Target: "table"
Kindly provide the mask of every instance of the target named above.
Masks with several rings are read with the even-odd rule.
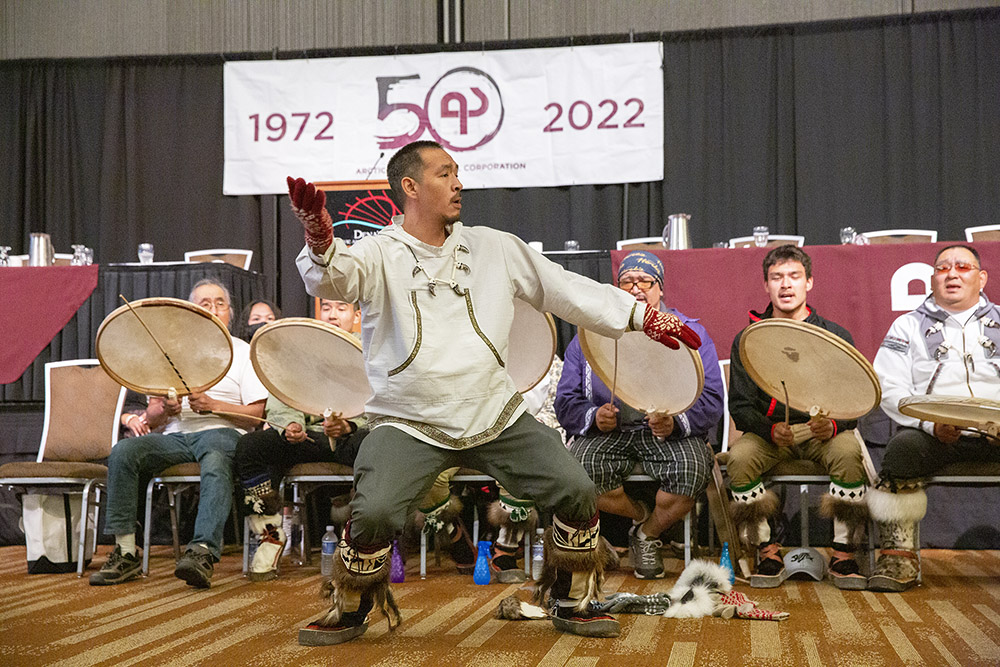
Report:
[[[244,303],[253,299],[266,298],[264,276],[228,264],[216,263],[191,263],[187,264],[141,265],[107,265],[83,267],[37,267],[0,269],[0,308],[7,310],[12,302],[21,301],[25,294],[11,294],[2,287],[6,284],[13,285],[15,281],[14,271],[52,272],[57,271],[77,272],[67,276],[65,289],[59,293],[59,302],[71,303],[70,293],[76,291],[76,281],[88,272],[96,272],[96,285],[72,316],[41,351],[23,374],[13,382],[0,385],[0,407],[4,404],[44,401],[44,363],[51,361],[79,358],[93,358],[95,354],[94,344],[97,330],[106,315],[123,304],[119,293],[130,301],[155,295],[187,299],[195,282],[213,276],[229,289],[236,315]],[[16,321],[4,325],[4,338],[31,335]],[[49,307],[44,303],[32,303],[32,308]]]

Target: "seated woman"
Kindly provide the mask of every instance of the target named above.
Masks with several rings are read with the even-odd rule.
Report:
[[[268,323],[282,317],[280,309],[271,301],[260,299],[247,303],[233,327],[233,334],[249,343],[255,332]]]

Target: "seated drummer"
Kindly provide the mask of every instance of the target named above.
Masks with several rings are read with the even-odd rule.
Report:
[[[105,532],[115,536],[116,547],[102,568],[90,577],[90,585],[109,585],[122,583],[141,575],[141,563],[135,541],[136,518],[140,478],[147,479],[172,465],[196,462],[200,464],[200,494],[193,539],[176,565],[175,575],[194,587],[209,588],[215,562],[220,559],[224,528],[232,503],[232,463],[238,437],[256,426],[263,413],[267,392],[256,376],[249,357],[249,344],[233,337],[233,362],[223,379],[205,392],[195,392],[181,400],[150,396],[142,431],[162,429],[162,433],[154,432],[120,441],[113,448],[108,460],[107,509]],[[231,316],[230,296],[227,289],[215,279],[203,279],[191,291],[188,300],[214,313],[228,328]],[[230,413],[224,416],[207,413],[211,411]]]
[[[830,572],[837,588],[863,590],[867,584],[854,558],[854,551],[859,545],[868,519],[865,501],[866,479],[860,447],[853,432],[857,420],[837,421],[790,410],[789,425],[785,425],[785,406],[752,382],[738,354],[742,332],[733,341],[731,352],[729,408],[736,427],[744,433],[730,446],[727,467],[733,498],[731,509],[737,534],[749,549],[757,549],[758,563],[750,585],[768,588],[780,585],[785,575],[780,543],[774,540],[768,519],[777,512],[779,505],[776,494],[764,487],[762,476],[783,460],[807,459],[820,463],[830,476],[829,493],[823,496],[822,513],[833,517],[834,531]],[[772,248],[763,261],[764,288],[771,301],[763,313],[750,312],[751,323],[770,318],[799,320],[823,328],[854,345],[847,329],[819,316],[805,300],[813,285],[810,256],[793,244]],[[809,423],[804,442],[797,443],[793,426]]]
[[[572,440],[569,447],[596,485],[598,510],[631,518],[634,524],[629,533],[629,545],[635,576],[640,579],[657,579],[665,576],[660,535],[689,512],[700,494],[706,489],[712,470],[712,453],[705,439],[708,431],[722,416],[723,385],[714,344],[701,323],[661,303],[664,270],[661,261],[650,251],[634,251],[624,257],[619,268],[618,286],[652,308],[672,313],[697,333],[703,342],[699,350],[705,372],[705,386],[701,395],[690,409],[675,416],[654,414],[648,417],[618,400],[611,402],[611,392],[592,371],[584,357],[577,335],[567,347],[555,402],[556,415]],[[623,483],[638,463],[660,483],[653,508],[625,493]]]
[[[962,461],[1000,462],[1000,448],[980,435],[951,426],[904,416],[898,409],[899,400],[916,395],[945,395],[1000,400],[996,354],[1000,339],[1000,310],[982,292],[987,282],[987,272],[982,269],[977,250],[963,244],[943,248],[934,259],[930,296],[915,310],[898,317],[887,332],[873,363],[882,385],[882,410],[902,428],[888,442],[876,487],[869,492],[868,507],[879,528],[882,551],[868,584],[870,590],[903,591],[915,584],[917,571],[915,526],[925,514],[927,502],[922,480],[946,465]]]
[[[268,395],[265,411],[268,421],[279,428],[268,428],[245,434],[240,438],[236,448],[236,467],[244,492],[244,502],[251,529],[258,535],[259,545],[250,566],[248,577],[253,581],[267,581],[277,577],[277,564],[283,552],[287,537],[282,527],[282,500],[276,491],[281,479],[293,465],[302,463],[329,462],[352,467],[362,440],[367,434],[366,419],[362,416],[348,420],[335,416],[309,415],[286,405],[272,395]],[[360,313],[352,304],[322,299],[318,315],[320,320],[349,332],[360,319]]]

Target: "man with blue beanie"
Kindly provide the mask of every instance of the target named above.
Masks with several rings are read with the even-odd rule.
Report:
[[[704,390],[691,409],[676,415],[653,414],[649,416],[621,402],[593,372],[583,356],[578,337],[574,337],[566,350],[562,377],[558,385],[555,408],[558,419],[572,439],[570,450],[582,464],[597,487],[597,506],[599,510],[632,518],[634,524],[629,533],[629,545],[635,576],[640,579],[658,579],[665,575],[662,557],[660,535],[689,512],[708,483],[712,468],[712,453],[706,441],[707,431],[721,419],[723,408],[723,387],[715,345],[705,329],[698,321],[662,304],[664,268],[660,259],[650,251],[634,251],[624,257],[618,271],[617,285],[649,308],[665,311],[677,317],[699,335],[703,345],[698,349],[705,372]],[[624,492],[623,480],[631,474],[637,463],[660,484],[653,508]]]

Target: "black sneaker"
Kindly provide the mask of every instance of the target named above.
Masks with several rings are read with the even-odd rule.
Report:
[[[116,544],[115,548],[99,571],[90,575],[89,582],[91,586],[99,586],[120,584],[140,576],[142,568],[141,560],[138,554],[130,555],[122,554],[120,547]]]
[[[620,624],[613,616],[590,610],[581,612],[572,607],[557,606],[555,612],[551,617],[554,627],[563,632],[582,636],[611,638],[620,636]]]
[[[197,552],[191,549],[187,550],[177,563],[175,570],[175,576],[185,581],[190,585],[199,588],[210,588],[210,582],[214,569],[213,556],[207,552]]]

